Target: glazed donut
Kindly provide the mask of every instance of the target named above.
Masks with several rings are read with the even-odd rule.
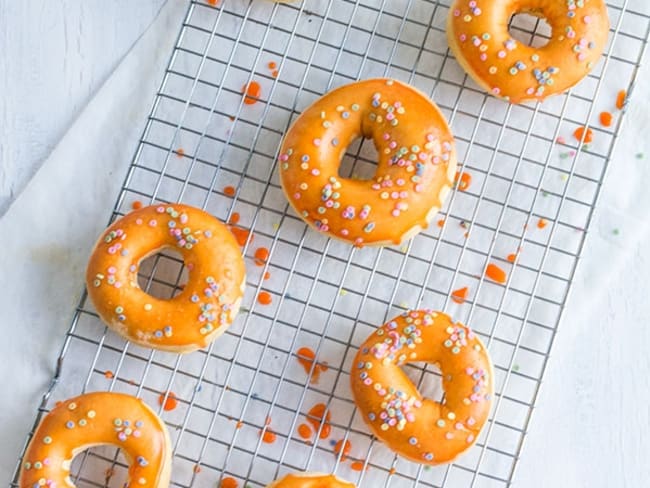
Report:
[[[454,323],[448,315],[430,310],[406,312],[385,324],[369,337],[361,347],[354,361],[351,382],[354,400],[370,430],[391,449],[405,458],[424,464],[432,465],[450,462],[475,443],[481,429],[488,417],[493,393],[493,374],[490,359],[484,346],[471,330],[459,323]],[[414,362],[434,363],[440,368],[445,399],[443,403],[424,398],[399,366]]]
[[[318,473],[302,473],[300,474],[289,474],[282,478],[271,483],[267,488],[355,488],[354,484],[342,480],[334,475],[329,475]]]
[[[231,323],[239,309],[245,283],[244,262],[237,242],[226,226],[204,211],[180,204],[166,205],[161,204],[135,210],[112,224],[99,239],[90,258],[86,275],[88,293],[100,317],[114,330],[127,339],[144,346],[170,351],[183,352],[192,351],[205,346],[221,334]],[[172,248],[181,253],[185,265],[189,270],[189,278],[182,291],[173,298],[166,300],[153,297],[139,287],[137,277],[140,263],[149,256],[157,253],[164,248]]]
[[[82,395],[60,403],[44,417],[35,432],[24,455],[19,474],[19,487],[24,488],[62,488],[68,486],[75,487],[69,476],[72,460],[79,453],[93,446],[109,444],[120,448],[130,464],[128,473],[131,486],[165,488],[169,485],[172,447],[166,427],[159,417],[141,399],[121,393],[97,392]]]
[[[456,58],[466,71],[478,84],[491,93],[514,103],[542,100],[551,95],[562,93],[576,84],[590,72],[601,55],[607,42],[609,27],[607,7],[604,0],[454,0],[448,17],[447,34],[449,45]],[[552,28],[552,35],[548,44],[539,48],[532,47],[515,40],[510,36],[508,25],[512,16],[520,13],[526,13],[546,19]]]
[[[371,79],[350,84],[331,91],[306,109],[292,125],[282,143],[279,159],[282,186],[292,206],[305,221],[320,231],[358,246],[399,244],[425,228],[441,206],[452,186],[457,164],[452,135],[442,114],[428,97],[409,85],[391,79]],[[379,156],[375,178],[366,181],[340,177],[338,171],[346,148],[358,137],[372,138]]]

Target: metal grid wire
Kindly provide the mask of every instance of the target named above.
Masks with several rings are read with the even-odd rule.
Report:
[[[186,355],[157,352],[126,343],[103,326],[86,298],[82,299],[66,337],[54,379],[42,402],[37,421],[57,401],[84,391],[115,390],[137,395],[156,406],[160,395],[173,390],[180,404],[174,411],[159,411],[170,429],[174,446],[173,486],[213,486],[228,475],[240,480],[242,486],[261,487],[287,472],[309,470],[334,472],[362,487],[503,487],[511,484],[570,285],[621,122],[609,129],[593,124],[594,142],[586,147],[557,139],[595,121],[600,110],[613,107],[614,88],[631,90],[650,34],[650,9],[646,1],[613,0],[609,3],[612,30],[604,61],[575,90],[542,103],[514,107],[486,95],[472,83],[449,54],[444,34],[448,0],[336,0],[286,4],[224,0],[217,6],[191,1],[176,45],[113,214],[114,219],[130,210],[132,202],[182,202],[204,208],[225,221],[239,213],[239,226],[252,231],[244,249],[249,269],[244,309],[227,333],[205,350]],[[343,83],[375,76],[388,76],[407,81],[431,95],[449,119],[457,141],[459,159],[473,180],[467,190],[453,192],[437,224],[401,248],[359,249],[328,240],[308,228],[289,208],[278,183],[275,165],[280,138],[298,113],[324,92]],[[371,437],[354,407],[349,390],[350,365],[359,345],[376,326],[404,309],[424,306],[444,310],[471,326],[488,345],[495,367],[496,394],[492,414],[476,445],[456,463],[427,469],[399,458]],[[116,449],[95,448],[74,459],[72,480],[81,485],[120,486],[127,466]],[[156,296],[173,296],[186,278],[180,258],[165,252],[147,260],[140,269],[140,284]],[[296,432],[312,405],[325,402],[333,417],[330,439],[304,441]],[[342,168],[347,175],[371,176],[374,164],[372,144],[360,141],[348,149]],[[296,349],[309,345],[329,368],[316,384],[296,363]],[[511,29],[518,39],[538,44],[549,33],[543,22],[515,17]],[[440,387],[434,367],[409,365],[406,372],[429,396],[440,397]],[[508,282],[503,286],[485,279],[482,271],[490,261],[508,270]],[[253,79],[263,86],[259,102],[245,106],[240,88]],[[451,291],[466,286],[471,291],[465,304],[450,301]],[[252,256],[260,245],[271,250],[268,261],[257,267]],[[333,441],[351,441],[348,459],[334,453]],[[260,432],[270,429],[278,436],[274,444],[262,443]],[[272,294],[272,305],[260,305],[255,298],[262,290]],[[505,257],[520,250],[513,264]],[[535,225],[542,219],[549,223],[542,229]],[[274,74],[267,63],[278,63]]]

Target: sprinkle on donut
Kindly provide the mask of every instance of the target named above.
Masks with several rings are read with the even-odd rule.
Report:
[[[99,443],[113,445],[123,450],[130,462],[129,474],[130,486],[157,488],[167,486],[169,482],[171,463],[171,444],[165,425],[151,409],[138,398],[119,393],[98,392],[83,395],[60,403],[42,420],[34,434],[22,460],[19,487],[24,488],[61,488],[73,485],[69,475],[72,459],[80,452]]]
[[[87,285],[89,295],[102,319],[112,328],[126,338],[141,345],[172,351],[183,352],[203,347],[223,332],[230,324],[238,311],[243,293],[245,274],[243,259],[237,242],[225,226],[204,211],[187,206],[175,204],[151,206],[134,211],[110,225],[96,245],[87,269]],[[177,296],[168,300],[159,299],[148,294],[139,287],[137,278],[140,262],[164,248],[171,248],[180,252],[189,271],[188,282]]]
[[[473,332],[462,324],[454,323],[448,315],[430,310],[406,312],[390,321],[370,336],[361,347],[355,359],[351,376],[353,397],[367,424],[375,435],[397,453],[416,462],[431,465],[450,462],[475,443],[481,429],[488,417],[493,393],[493,378],[491,362],[485,348]],[[427,362],[437,364],[440,368],[445,398],[443,403],[424,398],[400,367],[411,362]]]
[[[319,231],[358,246],[399,244],[425,228],[439,209],[452,186],[456,168],[456,159],[452,135],[442,114],[430,99],[409,85],[391,79],[372,79],[343,86],[325,95],[302,113],[286,134],[279,155],[280,177],[284,191],[295,210],[308,223]],[[379,159],[374,179],[363,181],[339,176],[339,166],[347,147],[358,137],[372,138]]]
[[[566,91],[585,77],[592,69],[604,50],[609,30],[607,7],[604,0],[454,0],[448,18],[447,35],[450,47],[459,62],[476,82],[494,95],[516,103],[544,99],[549,96]],[[520,13],[526,13],[547,19],[552,29],[551,39],[545,46],[537,48],[523,44],[511,37],[508,27],[511,17]]]

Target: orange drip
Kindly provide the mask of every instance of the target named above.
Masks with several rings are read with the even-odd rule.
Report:
[[[582,143],[587,144],[591,143],[593,140],[593,131],[589,128],[583,127],[579,127],[574,131],[574,135],[575,139]]]
[[[514,263],[515,262],[517,258],[517,254],[516,253],[512,253],[507,256],[507,260],[512,263]]]
[[[263,279],[266,280],[270,279],[271,275],[269,271],[266,271],[264,274]]]
[[[114,377],[114,373],[112,371],[108,370],[104,372],[104,375],[106,379],[112,379]]]
[[[545,219],[541,218],[540,218],[537,223],[537,227],[540,229],[542,229],[546,227],[548,223]]]
[[[460,304],[464,303],[467,297],[468,293],[468,287],[463,287],[452,292],[451,298],[455,303],[459,303]]]
[[[355,471],[362,471],[364,468],[364,462],[362,461],[354,461],[356,462],[352,462],[350,468]]]
[[[472,179],[471,175],[469,173],[465,172],[461,175],[459,170],[455,177],[455,183],[457,186],[458,190],[462,191],[466,191],[469,187],[471,183]]]
[[[141,201],[137,200],[136,200],[132,202],[132,206],[131,204],[133,210],[137,210],[141,208],[142,208],[143,205]]]
[[[201,472],[201,468],[199,464],[195,464],[193,468],[194,473],[198,473],[197,474]]]
[[[268,68],[271,70],[275,70],[277,67],[277,63],[273,61],[270,61],[268,64]]]
[[[334,452],[337,456],[341,454],[341,461],[345,461],[349,455],[351,450],[351,444],[349,440],[345,440],[345,443],[343,440],[339,440],[336,444],[334,448]],[[342,450],[342,455],[341,453]]]
[[[318,432],[319,428],[320,428],[320,433],[319,437],[322,439],[326,439],[331,434],[331,427],[330,423],[331,419],[331,413],[323,403],[318,403],[310,409],[306,420],[312,425],[314,431]]]
[[[223,191],[225,195],[230,197],[234,196],[236,191],[235,187],[229,185],[229,186],[224,187]]]
[[[393,466],[391,469],[390,467],[389,474],[390,475],[394,475],[396,472],[396,470]]]
[[[279,74],[279,71],[278,70],[274,70],[272,73],[272,77],[275,78],[277,78]]]
[[[238,227],[230,226],[230,230],[236,239],[239,245],[243,247],[246,243],[250,235],[250,231]],[[253,237],[251,234],[251,241],[252,243]]]
[[[264,247],[261,247],[256,250],[254,255],[255,259],[255,264],[258,266],[264,266],[269,257],[270,253],[268,249]]]
[[[238,488],[239,484],[238,485],[238,481],[231,477],[227,477],[222,480],[220,484],[220,488]],[[217,0],[212,0],[215,1]]]
[[[239,421],[237,421],[236,425],[236,429],[241,429],[243,427],[243,423],[240,419]]]
[[[437,221],[437,225],[442,228],[443,227],[445,223],[445,219],[441,219]]]
[[[182,158],[185,154],[185,152],[183,148],[179,147],[178,149],[177,147],[176,153],[177,157]]]
[[[255,104],[258,100],[261,94],[261,87],[259,83],[255,81],[252,81],[242,87],[242,93],[244,96],[244,103],[248,105]]]
[[[307,347],[302,347],[297,351],[298,361],[303,367],[306,373],[309,374],[315,359],[315,353],[311,348]],[[327,371],[328,368],[326,364],[320,363],[317,362],[313,370],[310,382],[313,383],[318,383],[321,373]]]
[[[600,123],[605,127],[610,127],[612,124],[613,119],[613,115],[609,112],[604,111],[600,113]]]
[[[262,435],[262,441],[265,443],[270,444],[274,443],[277,439],[277,435],[269,428],[267,428],[267,429]]]
[[[617,109],[621,110],[624,108],[627,98],[627,92],[624,90],[620,90],[617,95],[616,106]]]
[[[206,0],[207,3],[213,6],[217,6],[219,2],[219,0]]]
[[[159,397],[159,403],[165,411],[169,411],[173,410],[178,406],[178,402],[176,396],[173,392],[169,391],[166,400],[165,398],[165,394],[161,394]]]
[[[497,265],[490,263],[487,267],[485,273],[487,277],[496,282],[502,284],[507,281],[507,275],[505,271]]]
[[[240,214],[236,212],[232,214],[229,220],[229,223],[233,225],[235,225],[239,222],[240,218]]]
[[[298,427],[297,431],[299,435],[302,439],[307,439],[311,438],[312,434],[312,431],[308,424],[300,424]]]
[[[257,300],[260,304],[265,305],[270,305],[272,302],[272,295],[269,293],[265,291],[261,291],[258,295]]]

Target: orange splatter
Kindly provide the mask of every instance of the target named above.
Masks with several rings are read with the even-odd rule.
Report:
[[[517,257],[517,253],[512,253],[507,256],[507,260],[512,263],[514,263],[516,261]]]
[[[507,281],[507,275],[505,271],[497,265],[490,263],[486,268],[485,273],[487,277],[496,282],[502,284]]]
[[[268,428],[263,432],[262,437],[262,441],[265,443],[270,444],[274,443],[277,439],[277,435],[269,428]]]
[[[274,70],[272,73],[272,77],[275,78],[277,78],[279,74],[279,71],[278,70]]]
[[[350,468],[355,471],[362,471],[364,468],[364,462],[362,461],[354,461],[356,462],[352,462]]]
[[[105,378],[108,379],[112,379],[114,377],[114,373],[111,371],[110,370],[106,370],[104,373]]]
[[[270,305],[272,302],[272,295],[269,293],[265,291],[261,291],[258,295],[257,300],[260,304],[265,305]]]
[[[161,394],[159,397],[159,403],[165,411],[170,411],[175,409],[178,405],[178,401],[176,395],[172,391],[168,391],[167,398],[165,398],[165,394]]]
[[[331,414],[324,403],[315,404],[310,410],[306,419],[317,433],[320,427],[320,433],[319,437],[322,439],[328,438],[331,432],[331,427],[330,423],[331,419]]]
[[[229,223],[233,225],[236,225],[240,220],[240,214],[236,212],[234,212],[231,216],[229,220]]]
[[[469,173],[465,172],[461,175],[460,171],[457,171],[455,179],[455,183],[460,191],[466,191],[469,187],[471,183],[472,178]]]
[[[341,454],[341,461],[345,461],[351,450],[351,444],[349,440],[339,440],[336,444],[334,448],[334,452],[337,456]]]
[[[445,219],[439,219],[437,223],[438,227],[443,227],[445,223]]]
[[[460,304],[464,303],[467,297],[468,293],[468,287],[463,287],[452,292],[451,298],[455,303],[459,303]]]
[[[537,223],[537,227],[540,229],[542,229],[546,227],[548,223],[545,219],[541,218],[540,218]]]
[[[255,81],[252,81],[247,84],[243,86],[241,91],[244,96],[244,103],[248,105],[255,104],[258,100],[261,94],[261,87],[259,83]]]
[[[311,428],[306,424],[300,424],[298,427],[297,431],[299,435],[302,439],[307,439],[311,438],[312,432]]]
[[[624,108],[627,98],[627,92],[624,90],[620,90],[617,95],[616,106],[617,109],[621,110]]]
[[[394,475],[396,472],[396,468],[392,467],[391,467],[389,471],[389,475]]]
[[[235,195],[236,191],[235,187],[233,186],[227,185],[229,186],[224,187],[223,191],[226,196],[232,197]]]
[[[254,255],[255,259],[255,264],[258,266],[264,266],[264,265],[268,259],[270,254],[268,249],[264,247],[257,248]]]
[[[194,473],[198,473],[197,474],[201,472],[201,468],[199,464],[195,464],[193,468]]]
[[[176,149],[176,153],[177,157],[182,158],[185,154],[184,148],[180,147]]]
[[[273,61],[270,61],[268,64],[268,68],[271,70],[275,70],[277,67],[277,63]]]
[[[231,477],[225,477],[227,478],[223,478],[220,484],[220,488],[238,488],[239,484],[238,484],[237,480]],[[217,0],[212,0],[215,1]]]
[[[248,230],[233,226],[231,226],[230,229],[231,233],[233,234],[239,245],[243,247],[246,243],[250,234],[250,239],[252,243],[253,237]]]
[[[610,127],[612,124],[613,119],[613,115],[609,112],[605,111],[600,113],[600,124],[606,127]]]
[[[141,201],[137,200],[134,200],[131,205],[133,210],[137,210],[141,208],[142,208],[143,205]]]
[[[302,347],[297,351],[298,361],[303,367],[306,373],[309,374],[313,363],[315,359],[315,353],[311,348],[307,347]],[[320,376],[321,372],[325,372],[328,368],[326,364],[321,363],[317,362],[312,374],[310,382],[313,383],[318,383]]]
[[[582,143],[587,144],[591,143],[593,140],[593,131],[589,128],[584,127],[580,127],[575,130],[573,134],[576,140]]]
[[[264,274],[263,279],[266,280],[270,279],[271,275],[269,271],[266,271]]]
[[[236,425],[236,429],[241,429],[243,427],[243,423],[240,419],[239,421],[237,421]]]

